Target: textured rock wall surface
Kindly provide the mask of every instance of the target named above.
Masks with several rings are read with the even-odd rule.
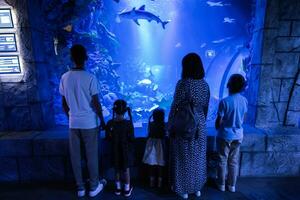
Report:
[[[43,39],[43,33],[39,27],[43,27],[43,23],[42,18],[37,17],[39,14],[38,4],[24,0],[20,1],[16,0],[1,0],[0,5],[5,6],[11,6],[16,18],[15,24],[19,40],[18,47],[20,50],[20,58],[23,65],[23,72],[24,74],[21,80],[17,82],[4,81],[0,81],[0,130],[26,130],[45,129],[52,125],[54,121],[52,109],[52,99],[48,92],[49,88],[49,83],[47,73],[48,64],[43,55],[44,48],[40,44]],[[28,5],[30,5],[30,9],[28,9]]]
[[[13,132],[0,133],[0,182],[16,182],[39,181],[73,180],[73,175],[69,156],[68,145],[68,132],[66,127],[57,128],[54,130],[19,132],[11,133]],[[296,176],[300,176],[300,138],[299,129],[295,128],[278,128],[263,130],[251,127],[245,127],[245,136],[241,147],[240,168],[239,175],[245,177],[261,177]],[[144,179],[145,168],[142,164],[142,160],[146,141],[146,137],[137,137],[135,142],[134,159],[134,165],[131,171],[133,179]],[[105,139],[99,140],[101,144],[99,149],[100,161],[100,171],[108,180],[113,180],[113,172],[110,160],[111,156],[111,144]],[[208,173],[209,177],[216,177],[217,160],[216,145],[216,133],[214,129],[208,129],[207,148]],[[136,129],[135,132],[142,136],[146,136],[145,129]]]
[[[255,122],[256,126],[261,127],[295,126],[299,126],[300,110],[300,78],[299,74],[300,68],[300,12],[300,1],[296,0],[266,0],[262,1],[258,1],[257,12],[257,21],[253,39],[254,39],[252,63],[253,67],[252,78],[252,87],[250,87],[252,94],[258,94],[250,102],[250,106],[254,112],[256,109],[256,118]],[[265,17],[263,14],[265,9]]]

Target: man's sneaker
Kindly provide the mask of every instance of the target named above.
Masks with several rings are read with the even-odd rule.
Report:
[[[130,197],[132,193],[133,189],[133,188],[131,185],[130,188],[128,191],[124,190],[124,196],[126,197]]]
[[[235,186],[228,186],[228,189],[229,191],[234,193],[235,192],[236,192]]]
[[[225,185],[221,185],[217,184],[218,189],[223,192],[225,192]]]
[[[77,191],[77,196],[80,197],[84,197],[86,193],[85,189],[82,189]]]
[[[92,197],[94,197],[98,195],[103,189],[107,182],[105,179],[102,179],[98,184],[97,188],[96,189],[89,192],[89,196]]]

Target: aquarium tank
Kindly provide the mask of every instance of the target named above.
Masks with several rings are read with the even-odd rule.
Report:
[[[241,73],[247,78],[249,60],[254,4],[253,0],[119,0],[98,0],[76,1],[61,0],[56,1],[56,5],[45,4],[45,11],[48,16],[48,21],[55,29],[48,41],[53,43],[55,51],[56,62],[58,67],[52,72],[52,81],[54,86],[58,85],[61,74],[67,71],[72,65],[67,51],[73,44],[78,43],[85,45],[88,51],[89,57],[86,69],[96,75],[101,86],[101,101],[103,106],[104,114],[107,119],[112,117],[112,105],[115,100],[120,98],[127,101],[133,112],[134,123],[147,123],[149,116],[154,109],[159,107],[165,109],[168,115],[173,98],[176,83],[181,77],[181,60],[186,53],[197,52],[202,58],[206,73],[206,79],[210,86],[211,98],[208,120],[212,123],[216,114],[219,100],[227,95],[226,83],[232,73]],[[57,124],[66,124],[67,121],[61,110],[60,99],[56,86],[54,88],[56,119]]]

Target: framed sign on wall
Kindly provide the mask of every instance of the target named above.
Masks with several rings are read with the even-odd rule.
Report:
[[[11,11],[11,9],[4,9],[0,8],[0,28],[12,28],[14,27]]]
[[[0,56],[0,73],[12,74],[13,73],[20,73],[21,71],[19,59],[19,56]]]
[[[14,33],[4,34],[0,33],[0,52],[17,52],[17,49],[16,38]]]
[[[0,72],[1,80],[4,81],[7,77],[9,82],[13,79],[10,79],[19,75],[22,75],[22,64],[20,56],[20,52],[18,46],[18,33],[16,27],[14,23],[14,18],[12,8],[8,7],[0,7]]]

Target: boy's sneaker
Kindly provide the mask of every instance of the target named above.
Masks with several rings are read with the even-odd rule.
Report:
[[[105,185],[106,185],[107,181],[104,179],[102,179],[98,184],[97,188],[89,192],[89,196],[91,197],[95,197],[96,196],[103,190]]]
[[[115,192],[115,196],[116,194],[117,196],[121,195],[122,190],[116,187],[115,190],[114,194]]]
[[[221,185],[217,184],[218,189],[222,192],[225,192],[225,185]]]
[[[130,188],[128,191],[124,190],[124,196],[126,197],[130,197],[132,193],[133,189],[133,188],[131,185]]]
[[[86,193],[85,189],[81,189],[77,191],[77,196],[79,197],[83,197],[87,194]]]
[[[236,192],[235,186],[228,186],[228,189],[229,191],[234,193],[235,192]]]

